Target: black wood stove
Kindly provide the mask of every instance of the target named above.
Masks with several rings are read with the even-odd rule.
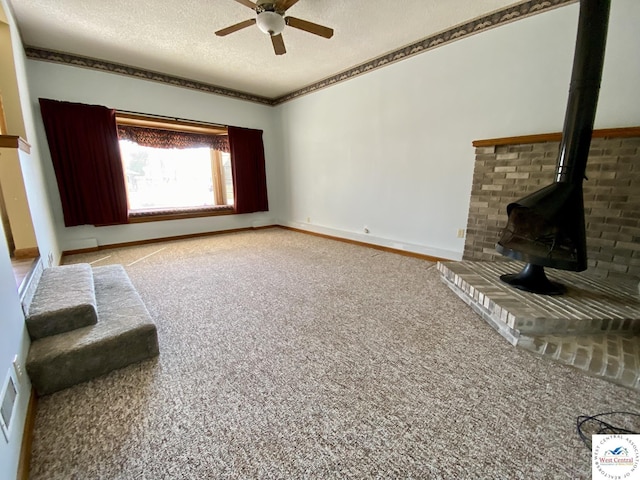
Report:
[[[498,252],[511,258],[528,263],[519,274],[502,275],[500,279],[514,287],[538,294],[557,295],[565,292],[564,286],[550,281],[545,274],[544,267],[581,272],[587,268],[586,240],[582,186],[589,152],[603,66],[610,4],[610,0],[581,0],[576,45],[568,101],[554,183],[547,186],[507,206],[508,222],[496,246]]]

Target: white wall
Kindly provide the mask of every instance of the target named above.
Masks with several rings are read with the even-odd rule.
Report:
[[[446,258],[461,259],[465,240],[456,237],[458,229],[466,227],[474,160],[472,140],[561,131],[565,113],[577,27],[578,7],[577,3],[481,33],[278,106],[283,132],[283,168],[284,202],[283,221],[292,226]],[[640,125],[640,104],[637,100],[640,77],[640,3],[636,0],[616,0],[612,6],[608,44],[596,128],[605,128]],[[362,233],[366,225],[371,234]]]
[[[36,138],[36,129],[31,108],[31,101],[25,65],[26,59],[24,52],[24,48],[13,19],[11,19],[12,44],[14,52],[14,69],[18,84],[21,107],[20,111],[24,124],[25,135],[24,139],[31,145],[30,155],[21,155],[22,178],[27,196],[33,229],[37,240],[37,245],[42,259],[48,259],[50,255],[56,263],[60,256],[60,249],[56,235],[52,213],[48,196],[49,187],[45,178],[45,171],[42,164],[39,145]]]
[[[24,369],[30,342],[24,323],[24,318],[10,260],[8,247],[4,241],[0,241],[0,382],[4,382],[16,355]],[[7,133],[22,135],[27,142],[35,143],[35,133],[30,108],[25,108],[29,103],[28,89],[24,65],[25,59],[23,46],[12,15],[5,0],[0,1],[0,15],[9,27],[13,64],[3,63],[3,75],[14,75],[17,89],[11,91],[12,98],[6,97],[7,92],[3,92],[5,101],[14,106],[6,113],[8,126],[15,125],[18,131]],[[29,158],[21,154],[23,178],[39,249],[45,259],[50,252],[56,258],[59,253],[59,249],[53,228],[53,223],[46,196],[44,178],[39,159],[37,145],[35,145]],[[8,444],[0,434],[0,478],[12,479],[16,476],[28,402],[31,391],[31,386],[28,376],[18,379],[18,395]],[[4,233],[0,231],[0,237],[4,239]]]
[[[0,315],[0,390],[11,368],[14,356],[17,355],[21,364],[24,368],[29,346],[29,338],[25,327],[23,315],[7,247],[4,241],[0,241],[0,304],[2,308],[2,315]],[[28,402],[31,391],[31,384],[26,374],[18,381],[18,396],[10,430],[9,443],[6,442],[4,436],[0,432],[0,479],[12,479],[16,477],[26,414]],[[0,234],[4,235],[3,228],[0,221]]]
[[[34,115],[37,119],[38,139],[51,193],[49,198],[54,212],[57,233],[62,249],[67,250],[132,241],[271,224],[278,218],[280,176],[276,173],[280,159],[280,138],[279,127],[273,124],[273,111],[272,107],[124,76],[64,65],[28,60],[27,65]],[[38,97],[106,106],[110,108],[259,129],[264,131],[263,137],[265,150],[270,211],[263,213],[209,217],[108,227],[83,226],[68,228],[64,227],[61,205],[38,103]]]

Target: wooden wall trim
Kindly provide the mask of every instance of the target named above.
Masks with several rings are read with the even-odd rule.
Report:
[[[69,255],[94,252],[116,248],[137,246],[172,241],[226,234],[271,228],[276,228],[278,225],[266,225],[268,226],[252,227],[246,227],[209,232],[205,232],[158,238],[135,241],[104,245],[100,245],[96,247],[92,247],[72,250],[66,250],[62,252],[62,257]]]
[[[0,148],[17,148],[27,153],[30,153],[31,145],[21,138],[22,137],[11,135],[0,135]]]
[[[212,135],[227,135],[228,131],[227,127],[209,123],[167,118],[163,117],[148,115],[129,113],[116,110],[116,122],[121,125],[127,125],[140,127],[182,131],[201,134]]]
[[[19,461],[18,465],[17,480],[28,480],[33,438],[37,407],[37,396],[35,390],[32,388],[30,399],[28,404],[22,440]]]
[[[562,133],[551,133],[500,138],[477,140],[473,141],[472,145],[477,148],[484,147],[511,145],[518,145],[535,143],[552,142],[560,141],[562,137]],[[600,129],[593,130],[592,138],[619,138],[640,137],[640,127],[624,127],[622,128]]]
[[[148,222],[163,221],[185,219],[217,216],[230,215],[236,215],[235,211],[232,206],[221,206],[208,209],[202,209],[172,213],[160,214],[134,214],[129,216],[129,224],[143,223]]]
[[[94,252],[116,248],[136,246],[178,240],[210,236],[271,228],[279,228],[351,244],[370,248],[387,252],[434,262],[452,260],[403,250],[378,245],[339,237],[310,231],[282,225],[274,224],[260,227],[248,227],[211,232],[207,232],[144,240],[105,245],[81,249],[62,251],[62,257],[69,255]]]
[[[38,247],[27,247],[29,248],[14,249],[14,257],[21,260],[24,259],[28,259],[32,258],[34,259],[40,256]]]
[[[452,261],[449,259],[441,258],[413,252],[393,248],[365,242],[343,238],[326,234],[319,233],[293,227],[280,225],[277,227],[287,230],[333,240],[383,251],[387,252],[420,259],[433,262],[444,261]]]

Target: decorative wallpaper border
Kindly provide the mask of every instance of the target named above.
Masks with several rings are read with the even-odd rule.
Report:
[[[187,88],[253,102],[270,105],[274,105],[274,100],[272,99],[205,83],[125,65],[66,53],[53,51],[32,47],[25,47],[26,56],[31,59],[63,64],[104,71],[167,84],[180,87]]]
[[[105,71],[197,90],[263,104],[274,106],[383,67],[452,42],[511,22],[566,5],[574,3],[580,0],[525,0],[523,2],[451,28],[389,53],[287,94],[276,98],[268,98],[209,84],[133,67],[61,52],[57,52],[33,47],[25,47],[26,56],[31,59],[64,64]]]

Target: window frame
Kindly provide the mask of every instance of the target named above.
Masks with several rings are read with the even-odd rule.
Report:
[[[116,111],[116,125],[135,126],[145,128],[151,128],[209,135],[228,135],[228,130],[226,126],[180,119],[126,112]],[[139,223],[214,216],[231,215],[236,213],[235,205],[216,205],[209,207],[177,208],[172,209],[128,211],[129,223]],[[219,198],[215,192],[220,192],[225,190],[224,184],[221,183],[221,177],[212,170],[212,178],[214,182],[214,202]],[[212,148],[210,152],[219,152]]]

